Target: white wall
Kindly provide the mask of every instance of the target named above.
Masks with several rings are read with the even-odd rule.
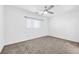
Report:
[[[27,11],[17,8],[10,6],[6,6],[6,44],[11,44],[22,41],[35,38],[42,36],[44,36],[48,34],[48,32],[47,29],[48,31],[47,26],[47,19],[42,17],[35,14],[33,14],[28,11]],[[35,18],[44,19],[42,22],[42,25],[40,29],[26,29],[25,20],[24,16],[35,17]]]
[[[53,36],[69,40],[79,42],[79,30],[78,32],[79,26],[79,19],[78,21],[79,17],[78,14],[79,16],[79,7],[77,6],[69,10],[68,9],[64,9],[64,10],[68,10],[64,13],[62,11],[62,13],[54,15],[50,20],[48,20],[45,18],[32,13],[28,11],[27,11],[17,8],[10,6],[6,6],[5,10],[6,8],[6,14],[5,12],[6,16],[5,18],[6,20],[5,26],[6,24],[5,29],[6,38],[5,42],[6,40],[5,44],[12,44],[18,42],[27,40],[43,36],[50,34],[48,35]],[[28,16],[37,18],[42,19],[43,19],[42,23],[42,27],[39,29],[26,29],[25,20],[24,16]]]
[[[58,14],[57,16],[57,13],[54,17],[53,15],[53,19],[52,17],[49,23],[50,27],[50,35],[53,36],[65,39],[73,41],[79,42],[79,6],[72,6],[75,7],[71,9],[68,11],[67,9],[67,12]],[[59,12],[60,12],[60,11],[59,10]]]
[[[2,5],[0,5],[0,53],[4,45],[4,6]]]

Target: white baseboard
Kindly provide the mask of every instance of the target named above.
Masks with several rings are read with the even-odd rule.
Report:
[[[0,53],[1,53],[4,47],[4,45],[2,46],[0,46]]]
[[[46,36],[48,35],[36,35],[38,36],[33,36],[31,37],[18,40],[6,43],[5,45],[8,45],[18,43],[24,41],[30,40],[41,37]]]
[[[62,39],[71,41],[79,43],[78,39],[77,41],[72,39],[73,38],[67,38],[58,36],[50,35],[48,36],[50,36]]]

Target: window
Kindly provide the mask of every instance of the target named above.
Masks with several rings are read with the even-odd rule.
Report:
[[[33,19],[27,18],[26,21],[26,27],[29,28],[40,28],[40,20]]]
[[[33,24],[32,24],[34,28],[40,28],[40,21],[38,20],[33,20]]]
[[[32,26],[32,20],[31,19],[27,19],[26,22],[26,26],[27,28],[31,28]]]

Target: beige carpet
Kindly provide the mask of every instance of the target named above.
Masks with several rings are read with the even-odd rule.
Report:
[[[74,42],[69,41],[57,38],[49,36],[45,36],[45,37],[38,38],[31,40],[26,41],[14,44],[6,46],[4,48],[2,52],[2,54],[75,54],[79,53],[79,44]]]

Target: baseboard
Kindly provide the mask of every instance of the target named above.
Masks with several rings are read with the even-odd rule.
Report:
[[[18,41],[19,40],[11,42],[10,42],[5,45],[9,45],[21,42],[34,39],[39,38],[44,36],[48,36],[57,38],[65,40],[74,42],[79,43],[79,42],[74,41],[72,40],[68,40],[68,39],[56,36],[48,35],[38,35],[40,36],[35,36],[27,39],[26,37],[26,39],[22,39]],[[2,51],[3,47],[2,47],[0,51]]]
[[[79,41],[75,41],[70,39],[64,38],[58,36],[48,35],[52,37],[53,37],[64,40],[73,42],[78,43],[79,43]]]
[[[38,35],[40,36],[36,36],[29,38],[22,39],[18,41],[14,41],[6,43],[5,45],[9,45],[21,42],[34,39],[37,38],[39,38],[45,36],[49,36],[47,35]]]
[[[4,47],[5,46],[1,46],[0,49],[0,53],[1,53]]]

